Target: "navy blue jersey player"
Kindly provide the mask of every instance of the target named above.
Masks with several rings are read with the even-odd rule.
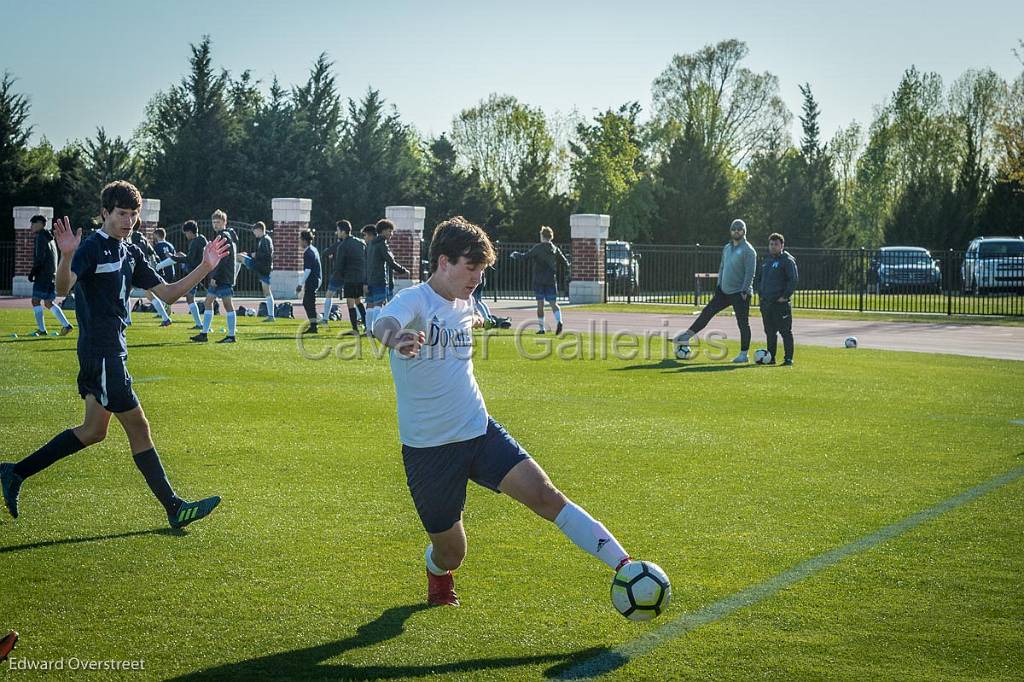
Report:
[[[134,391],[127,367],[126,330],[129,296],[133,286],[146,290],[170,304],[212,271],[229,250],[224,239],[217,239],[206,247],[202,263],[186,277],[173,283],[164,283],[138,248],[127,240],[139,217],[142,196],[132,184],[118,180],[104,187],[101,195],[103,227],[82,241],[81,234],[72,231],[68,217],[54,223],[54,237],[62,257],[56,273],[56,290],[64,296],[74,287],[79,333],[77,350],[79,362],[78,390],[86,405],[82,425],[63,431],[35,452],[16,463],[0,463],[0,484],[7,509],[15,519],[18,515],[19,492],[25,480],[62,459],[105,439],[112,414],[125,430],[135,462],[157,500],[163,505],[172,528],[180,528],[206,516],[221,502],[218,496],[187,503],[174,492],[150,436],[149,424]]]

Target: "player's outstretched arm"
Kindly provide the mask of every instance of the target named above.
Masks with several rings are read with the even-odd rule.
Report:
[[[172,283],[162,283],[148,290],[166,303],[172,304],[195,286],[217,266],[223,257],[229,253],[229,242],[223,237],[218,237],[207,244],[203,252],[203,259],[197,267],[184,277]]]
[[[55,282],[57,293],[61,296],[67,296],[77,281],[77,277],[70,268],[74,254],[81,242],[81,231],[74,231],[71,227],[69,218],[65,216],[63,220],[55,219],[53,225],[54,239],[61,256],[56,273]]]

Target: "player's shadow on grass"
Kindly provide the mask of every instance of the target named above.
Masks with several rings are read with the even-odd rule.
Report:
[[[431,607],[422,603],[387,609],[376,619],[359,627],[355,635],[344,639],[311,647],[283,652],[191,673],[173,679],[180,682],[204,682],[218,680],[291,679],[346,680],[384,680],[411,677],[426,677],[448,673],[467,673],[486,670],[506,670],[514,667],[550,663],[556,664],[543,673],[548,677],[555,677],[582,661],[608,651],[603,647],[561,654],[545,654],[517,657],[476,658],[467,660],[416,665],[373,665],[361,666],[344,664],[324,663],[351,650],[372,646],[400,636],[404,631],[406,622],[413,614]]]
[[[184,536],[188,533],[183,530],[164,527],[153,529],[127,532],[115,534],[58,539],[25,544],[0,547],[0,555],[4,554],[65,545],[78,544],[148,535]]]
[[[667,357],[656,363],[648,364],[632,365],[614,368],[613,371],[656,370],[674,370],[678,372],[715,372],[730,371],[753,367],[754,365],[746,363],[706,364],[695,364],[677,361]]]
[[[170,341],[158,343],[129,344],[129,349],[133,350],[141,348],[154,348],[177,347],[195,345],[191,341]],[[43,349],[39,352],[77,352],[77,346],[73,345],[67,347]]]

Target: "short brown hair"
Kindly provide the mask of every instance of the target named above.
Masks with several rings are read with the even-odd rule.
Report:
[[[266,232],[266,226],[264,222],[262,221],[257,221],[253,226],[253,230],[258,229],[263,231]]]
[[[352,229],[352,225],[347,219],[342,219],[336,222],[336,229],[347,233],[351,233]]]
[[[166,235],[166,231],[162,227],[158,227],[153,230],[154,236],[163,239]]]
[[[785,239],[782,233],[774,232],[769,235],[768,241],[779,241],[785,244]]]
[[[308,243],[312,243],[314,239],[315,235],[315,229],[305,229],[300,231],[300,238]]]
[[[554,233],[551,227],[545,226],[541,226],[540,231],[541,237],[549,240],[553,240]]]
[[[185,221],[183,225],[183,232],[190,232],[194,234],[198,234],[198,226],[195,220],[189,220]]]
[[[375,226],[378,234],[382,231],[386,229],[394,230],[395,226],[393,222],[387,219],[382,219],[377,222]]]
[[[490,266],[497,260],[491,241],[483,229],[460,216],[439,223],[435,228],[429,249],[430,273],[437,271],[439,258],[442,254],[453,264],[461,257],[465,257],[470,264]]]
[[[132,184],[126,181],[120,180],[109,183],[102,189],[100,198],[102,208],[110,212],[117,208],[136,210],[141,209],[142,197],[138,189]]]
[[[211,220],[219,218],[227,222],[228,218],[226,213],[220,209],[216,209],[211,216]]]

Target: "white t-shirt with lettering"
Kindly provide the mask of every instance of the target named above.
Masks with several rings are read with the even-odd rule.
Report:
[[[486,433],[488,418],[485,404],[473,373],[473,306],[471,302],[459,299],[450,301],[437,294],[426,282],[401,290],[383,309],[378,319],[394,317],[404,329],[424,332],[426,339],[417,356],[410,358],[391,349],[390,363],[396,391],[399,434],[402,444],[415,448],[433,447],[478,437]]]

